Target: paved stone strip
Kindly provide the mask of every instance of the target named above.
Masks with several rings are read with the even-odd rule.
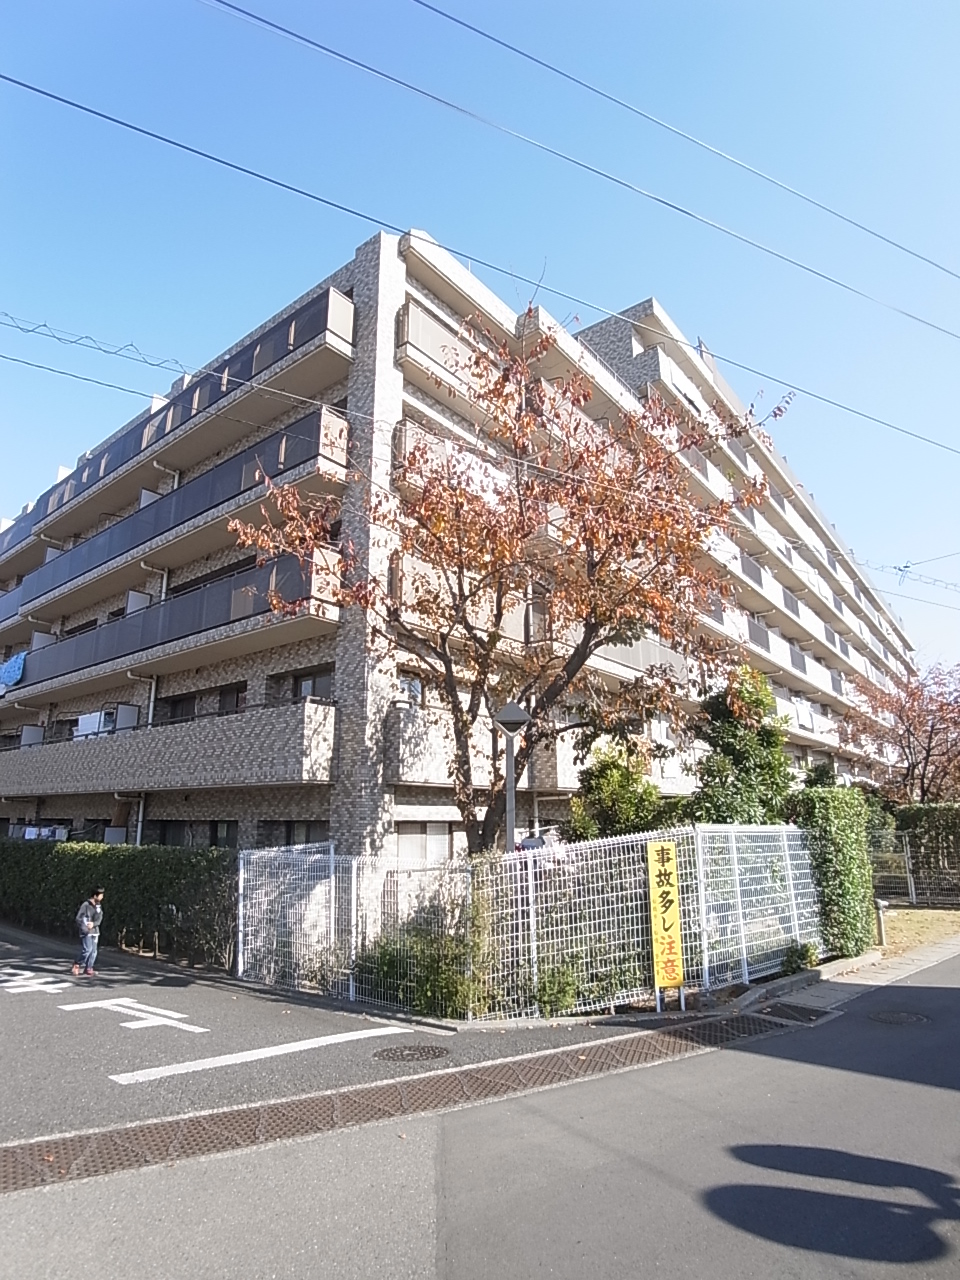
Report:
[[[247,1148],[425,1112],[449,1109],[621,1070],[675,1059],[783,1028],[783,1024],[754,1014],[704,1020],[569,1048],[428,1073],[288,1100],[137,1124],[111,1129],[0,1146],[0,1194]]]

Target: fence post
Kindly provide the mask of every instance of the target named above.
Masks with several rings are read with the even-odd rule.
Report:
[[[781,840],[783,851],[793,937],[799,945],[801,941],[799,934],[799,922],[796,902],[789,847],[786,830],[781,828]]]
[[[707,991],[710,987],[709,936],[707,923],[705,869],[703,855],[702,834],[699,825],[694,825],[694,840],[697,875],[701,936],[702,962],[702,988]]]
[[[535,877],[533,865],[533,850],[529,848],[526,850],[528,893],[529,931],[530,937],[530,958],[531,974],[535,1001],[538,984],[537,927],[535,892]]]
[[[903,832],[901,835],[906,872],[908,890],[908,894],[911,905],[916,906],[917,904],[916,888],[913,874],[910,851],[909,833]]]
[[[727,842],[732,865],[741,955],[742,973],[742,983],[747,986],[749,982],[748,971],[748,960],[741,892],[736,834],[735,828],[729,827],[727,834]]]
[[[350,887],[351,897],[350,920],[350,962],[349,985],[349,1001],[356,1001],[356,990],[355,975],[357,955],[358,935],[358,883],[357,868],[358,858],[354,857],[351,861],[351,882]]]
[[[244,855],[242,851],[238,854],[238,899],[237,922],[237,977],[242,979],[244,967]]]
[[[329,841],[329,945],[332,950],[335,943],[336,903],[336,881],[335,842]]]

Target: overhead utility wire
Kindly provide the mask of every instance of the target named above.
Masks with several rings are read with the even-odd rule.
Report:
[[[395,234],[416,236],[406,228],[212,153],[67,98],[0,72],[0,81],[19,87],[52,101],[235,172],[304,198]],[[876,425],[960,457],[960,448],[910,430],[880,417],[809,389],[794,381],[775,376],[716,352],[710,352],[715,360]],[[548,284],[541,278],[529,277],[456,247],[431,239],[430,243],[452,254],[505,277],[611,318],[630,320],[625,314]],[[698,345],[676,337],[676,343],[699,355]]]
[[[206,5],[217,8],[313,49],[331,58],[410,92],[575,167],[640,196],[825,282],[839,289],[932,330],[960,341],[960,333],[880,298],[714,220],[635,184],[628,180],[434,93],[382,70],[226,0],[200,0]]]
[[[172,358],[160,358],[147,355],[133,343],[109,344],[96,339],[88,334],[80,335],[56,328],[45,322],[33,322],[17,317],[6,311],[0,311],[0,325],[17,330],[27,335],[49,337],[62,345],[79,347],[145,364],[151,367],[173,372],[185,373],[189,372],[185,366]]]
[[[942,263],[898,241],[740,159],[580,77],[453,14],[425,0],[411,0],[414,4],[502,48],[616,106],[621,108],[722,159],[817,209],[878,240],[960,281],[960,274]]]
[[[102,381],[44,364],[23,360],[0,353],[0,360],[6,360],[36,369],[77,380],[98,385],[148,399],[153,394]],[[944,608],[960,610],[960,606],[955,606],[889,591],[884,591],[883,596],[887,595]],[[240,425],[262,428],[262,424],[258,424],[227,414],[228,420]],[[286,398],[300,400],[304,403],[325,407],[324,402],[304,397],[296,397],[291,395]],[[393,493],[389,488],[364,473],[363,478],[376,487],[382,489],[387,493]],[[388,422],[384,419],[377,419],[372,415],[358,414],[354,411],[349,411],[351,417],[359,417],[383,424]],[[444,438],[421,423],[417,425],[429,435],[434,435],[440,439]],[[541,467],[534,468],[546,474],[556,473],[556,469]],[[324,453],[318,456],[326,461],[337,461]],[[279,396],[272,388],[267,394]],[[864,562],[858,562],[866,567],[873,567]],[[669,507],[669,503],[663,502],[664,508]],[[485,459],[486,455],[476,455]],[[956,584],[959,590],[960,584]]]
[[[960,592],[960,582],[952,582],[913,572],[911,562],[899,566],[891,565],[875,564],[871,562],[857,560],[857,564],[869,570],[898,576],[900,586],[907,580],[914,581],[948,591]]]

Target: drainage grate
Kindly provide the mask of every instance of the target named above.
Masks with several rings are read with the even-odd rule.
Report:
[[[867,1016],[870,1020],[890,1025],[906,1025],[923,1023],[930,1020],[924,1016],[916,1013],[905,1011],[881,1011]]]
[[[676,1025],[668,1029],[633,1034],[582,1046],[417,1075],[394,1081],[351,1088],[289,1100],[132,1125],[115,1129],[0,1146],[0,1194],[87,1178],[307,1136],[413,1114],[447,1109],[630,1068],[662,1062],[784,1028],[761,1016],[743,1015]],[[413,1045],[406,1050],[430,1049],[433,1058],[439,1046]]]
[[[380,1050],[373,1054],[374,1060],[393,1062],[411,1062],[436,1060],[449,1056],[449,1050],[433,1044],[414,1044],[410,1045],[391,1046]]]

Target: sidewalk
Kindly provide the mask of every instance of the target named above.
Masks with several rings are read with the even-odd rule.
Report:
[[[886,986],[960,954],[960,934],[940,942],[928,945],[898,957],[878,958],[879,952],[871,952],[857,960],[836,962],[810,972],[808,983],[802,984],[802,975],[760,987],[741,998],[738,1008],[746,1008],[776,999],[785,998],[792,1004],[819,1010],[832,1010],[873,988]]]

